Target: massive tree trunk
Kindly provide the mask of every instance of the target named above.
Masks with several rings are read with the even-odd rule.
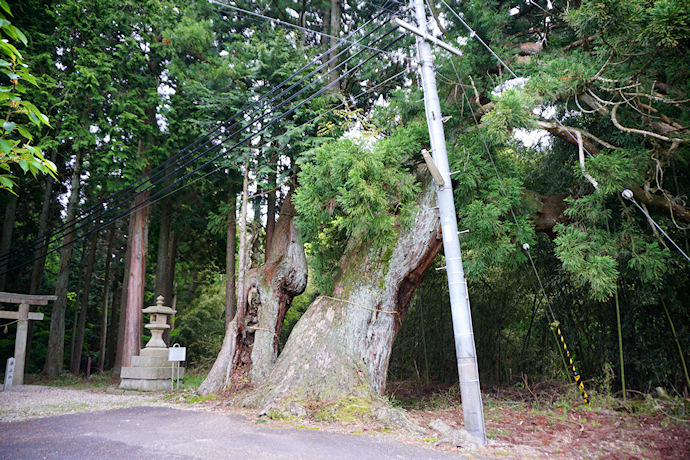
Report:
[[[56,283],[55,294],[57,298],[53,305],[50,321],[50,332],[44,372],[51,377],[59,374],[63,369],[65,318],[69,276],[69,271],[72,255],[73,241],[76,235],[72,232],[77,209],[80,185],[80,178],[82,163],[82,153],[78,152],[76,156],[75,165],[71,180],[70,195],[67,208],[66,222],[71,225],[67,227],[65,236],[63,240],[63,246],[60,252],[60,261]]]
[[[407,229],[402,230],[392,251],[374,251],[371,241],[363,241],[355,236],[350,241],[341,260],[340,273],[336,276],[333,296],[322,296],[316,299],[294,328],[285,347],[272,370],[245,399],[244,403],[262,408],[263,413],[270,413],[289,403],[292,407],[308,401],[325,401],[360,398],[375,402],[384,389],[392,344],[402,322],[409,300],[442,246],[438,211],[433,209],[435,192],[433,185],[429,182],[420,198],[414,225]],[[303,406],[297,413],[305,411]]]
[[[307,265],[303,245],[300,240],[295,223],[295,210],[289,195],[283,204],[280,216],[277,222],[269,259],[263,266],[247,274],[243,288],[238,287],[238,311],[226,331],[226,335],[221,351],[208,376],[199,389],[199,394],[210,394],[223,386],[230,374],[234,380],[241,379],[260,383],[271,370],[278,354],[278,342],[284,318],[294,296],[298,295],[304,291],[307,281]]]

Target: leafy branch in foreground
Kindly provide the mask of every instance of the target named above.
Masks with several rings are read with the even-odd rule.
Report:
[[[16,184],[15,177],[11,172],[11,164],[18,164],[25,174],[29,172],[35,176],[40,172],[55,177],[57,170],[55,164],[45,158],[39,149],[31,144],[34,139],[28,128],[32,126],[39,127],[43,125],[50,126],[48,119],[34,104],[21,98],[28,92],[24,82],[37,86],[35,77],[29,72],[28,65],[24,63],[22,55],[12,42],[20,42],[26,46],[28,38],[0,12],[0,80],[0,109],[4,115],[0,132],[0,188],[11,191]],[[10,8],[5,0],[0,0],[0,7],[6,14],[11,15]],[[24,116],[27,120],[22,123]]]

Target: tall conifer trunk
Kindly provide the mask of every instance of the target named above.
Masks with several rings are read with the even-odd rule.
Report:
[[[269,174],[269,187],[270,189],[267,194],[266,230],[265,249],[265,256],[264,261],[268,261],[270,257],[270,253],[272,246],[272,242],[275,230],[276,202],[276,178],[277,174],[275,170]]]
[[[12,194],[4,210],[5,213],[3,221],[2,231],[0,235],[0,256],[4,256],[8,254],[11,246],[12,235],[15,221],[15,216],[18,199],[17,195]],[[0,263],[0,291],[4,291],[7,274],[5,273],[9,267],[9,259],[5,259],[4,262]]]
[[[113,375],[119,377],[122,364],[122,359],[124,344],[126,313],[126,307],[128,295],[129,277],[132,248],[130,242],[133,231],[132,224],[133,220],[131,215],[129,218],[125,253],[122,285],[120,291],[118,306],[119,311],[118,318],[117,347],[116,345],[113,366]]]
[[[53,305],[50,322],[50,331],[44,371],[48,376],[55,376],[62,372],[63,368],[65,321],[70,264],[72,257],[73,241],[76,235],[72,232],[74,224],[67,227],[62,249],[60,251],[60,261],[56,283],[55,294],[57,298]],[[67,209],[66,222],[72,223],[76,216],[79,194],[82,163],[82,152],[77,152],[74,169],[71,180],[70,193]]]
[[[101,302],[102,306],[101,325],[101,329],[100,333],[98,362],[97,366],[100,372],[103,372],[105,364],[107,340],[110,329],[108,328],[109,312],[111,302],[110,279],[110,265],[112,258],[112,250],[114,242],[114,236],[115,230],[114,225],[111,225],[108,231],[108,243],[105,256],[104,279],[103,290]]]
[[[131,249],[129,265],[127,299],[124,309],[126,310],[122,342],[121,367],[130,367],[132,356],[138,355],[141,347],[142,321],[144,302],[145,276],[148,238],[148,205],[143,205],[131,214],[131,230],[130,239]],[[137,206],[146,201],[149,195],[148,191],[139,195],[133,203]]]
[[[80,366],[82,355],[83,341],[89,302],[89,297],[97,247],[98,236],[98,232],[94,231],[90,237],[86,267],[83,275],[84,285],[81,300],[81,306],[79,313],[74,342],[74,348],[71,360],[70,370],[73,374],[78,375],[80,371]]]
[[[236,219],[236,195],[234,192],[234,184],[230,189],[229,203],[230,207],[228,214],[228,225],[226,241],[226,281],[225,320],[225,329],[227,329],[236,312],[236,272],[235,268],[236,260],[236,234],[237,230]]]

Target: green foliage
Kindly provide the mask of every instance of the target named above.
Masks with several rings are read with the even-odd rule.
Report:
[[[575,282],[580,285],[588,283],[592,298],[599,301],[603,301],[612,296],[616,288],[619,274],[616,261],[612,253],[615,248],[612,246],[609,235],[605,231],[597,230],[587,230],[573,226],[559,226],[554,229],[560,234],[556,241],[556,255],[563,263],[563,267],[573,274]]]
[[[503,91],[495,97],[494,108],[491,112],[484,116],[482,120],[482,128],[486,130],[486,138],[495,143],[504,143],[509,139],[513,128],[534,128],[534,116],[531,111],[535,106],[535,101],[522,90],[515,88],[511,88]]]
[[[580,93],[588,87],[602,63],[598,62],[586,53],[576,51],[564,56],[555,56],[545,62],[539,62],[527,67],[530,76],[525,85],[525,91],[544,102],[549,102],[570,95]]]
[[[621,35],[635,35],[639,33],[636,38],[641,38],[653,43],[672,48],[682,45],[687,46],[690,39],[688,28],[690,21],[690,7],[685,0],[589,0],[583,1],[580,8],[574,9],[567,13],[566,18],[569,23],[581,33],[586,34],[602,32],[614,39],[619,39]]]
[[[465,260],[467,274],[471,278],[481,278],[497,265],[515,266],[525,262],[526,258],[521,245],[525,243],[531,243],[534,239],[534,233],[529,222],[533,208],[524,200],[522,183],[514,164],[515,152],[509,148],[494,149],[493,158],[488,158],[483,140],[489,133],[484,134],[475,131],[458,137],[455,145],[449,152],[451,170],[460,172],[455,175],[455,199],[458,212],[461,217],[459,224],[460,230],[469,230],[467,237],[461,239]],[[500,180],[493,166],[500,172]],[[520,231],[515,223],[516,219],[520,226]]]
[[[38,129],[42,126],[50,126],[48,119],[34,104],[26,100],[29,89],[26,84],[37,86],[37,80],[30,72],[21,53],[12,42],[27,45],[27,37],[8,20],[5,14],[11,15],[10,9],[6,1],[2,0],[0,7],[5,11],[0,13],[0,80],[0,109],[3,113],[3,121],[0,136],[0,190],[14,191],[16,177],[11,173],[11,164],[17,164],[25,174],[30,173],[35,177],[38,173],[49,174],[54,177],[57,173],[56,165],[44,157],[40,149],[32,145],[34,138],[30,131],[31,128]]]
[[[312,159],[303,163],[299,178],[302,185],[295,195],[295,205],[299,215],[298,225],[314,259],[313,265],[317,273],[317,285],[322,289],[329,290],[328,282],[337,266],[347,239],[352,237],[362,240],[371,241],[375,249],[383,249],[393,244],[400,225],[408,225],[413,214],[415,198],[421,189],[411,170],[426,135],[424,126],[416,124],[398,129],[392,136],[377,141],[369,147],[364,140],[339,139],[325,144],[309,153]]]
[[[179,332],[175,334],[171,333],[172,341],[188,348],[187,360],[193,367],[204,367],[211,364],[220,350],[225,332],[225,280],[222,275],[215,273],[210,273],[210,283],[201,285],[197,290],[190,305],[177,308],[181,309],[176,318],[176,328]]]
[[[687,1],[679,0],[657,0],[646,10],[651,22],[646,31],[651,41],[657,41],[667,47],[675,48],[680,45],[687,46],[690,44],[690,5]]]

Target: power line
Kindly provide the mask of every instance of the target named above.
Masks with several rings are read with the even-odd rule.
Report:
[[[262,126],[260,130],[251,134],[235,144],[228,149],[223,151],[197,168],[152,195],[145,200],[120,213],[76,238],[70,244],[84,237],[109,225],[113,222],[131,213],[153,201],[157,197],[178,183],[212,163],[222,156],[254,138],[284,118],[290,115],[302,106],[320,95],[342,79],[360,68],[380,53],[377,52],[361,63],[353,67],[341,75],[336,79],[289,110]],[[212,150],[220,146],[248,127],[255,123],[260,117],[257,117],[244,127],[231,134],[217,144],[196,157],[196,159],[208,153]],[[6,273],[24,266],[34,261],[60,249],[67,244],[63,244],[47,252],[39,257],[15,266],[5,271]],[[398,37],[384,46],[384,49],[388,49],[404,37]],[[280,104],[273,111],[285,104],[304,91],[302,89],[300,92]],[[391,29],[380,37],[374,41],[378,41],[392,33],[394,29]],[[85,224],[64,234],[70,234],[78,230],[87,224]],[[347,60],[357,57],[364,50],[362,50]],[[337,70],[337,67],[329,72]]]
[[[213,130],[183,149],[177,154],[157,166],[150,172],[141,176],[128,186],[113,194],[93,207],[85,213],[69,222],[65,222],[49,234],[44,236],[44,239],[57,234],[61,228],[65,228],[88,218],[95,213],[101,211],[104,204],[110,202],[150,181],[159,174],[165,172],[176,163],[188,157],[214,140],[218,138],[221,134],[211,137],[211,135],[225,128],[227,124],[246,112],[262,103],[265,99],[297,75],[305,70],[319,60],[330,55],[340,45],[336,45],[323,53],[289,77],[253,103],[238,111],[235,115],[219,125]],[[269,104],[274,101],[317,72],[324,68],[327,63],[324,63],[314,71],[266,103]],[[168,178],[170,174],[157,181],[153,181],[147,188],[132,196],[125,198],[124,202],[131,201],[146,190]],[[373,21],[378,18],[384,13],[379,13],[349,35],[353,36]],[[359,43],[373,32],[370,32],[347,48],[339,53],[335,58],[328,60],[328,64],[355,45]],[[205,139],[203,143],[193,148],[194,144],[198,144]],[[238,123],[234,123],[229,129],[234,128]],[[180,171],[179,167],[174,172]],[[122,203],[114,205],[118,207]]]
[[[86,214],[66,222],[43,237],[35,239],[33,245],[26,244],[18,250],[30,248],[35,251],[47,247],[53,240],[79,230],[87,224],[83,224],[63,234],[62,230],[82,222],[95,215],[101,215],[124,205],[168,178],[220,145],[221,143],[214,145],[165,176],[154,181],[150,179],[168,170],[175,164],[187,158],[220,137],[223,129],[231,130],[239,125],[239,120],[228,127],[227,124],[242,115],[247,118],[246,110],[254,109],[249,115],[250,117],[261,110],[260,104],[264,103],[268,105],[284,95],[312,76],[320,71],[349,50],[380,29],[385,24],[381,24],[358,40],[319,66],[294,84],[266,102],[266,99],[293,78],[314,64],[318,60],[322,60],[338,47],[338,44],[326,51],[262,96],[255,102],[246,106],[234,115],[198,140],[186,147],[179,153],[155,168],[161,170],[152,176],[151,173],[143,175],[132,184],[113,194],[105,200],[92,207]],[[111,208],[104,211],[105,204],[114,199],[138,188],[150,180],[149,186],[115,204]],[[385,14],[380,12],[349,35],[353,36],[358,33],[373,21]],[[274,111],[281,107],[324,77],[323,75],[295,95],[271,110]],[[261,114],[237,131],[233,135],[255,123],[260,120]],[[330,71],[326,75],[342,66],[362,52],[352,56]],[[10,258],[12,253],[8,253],[0,257],[0,261]],[[190,150],[196,144],[198,145]]]
[[[445,0],[441,0],[442,2],[451,12],[470,32],[470,37],[475,38],[498,60],[515,79],[519,78],[512,70],[491,48],[462,18]],[[566,128],[558,118],[554,117],[553,119],[566,134],[575,142],[579,142],[585,152],[591,157],[594,155],[587,149],[585,145],[576,138],[568,128]]]
[[[540,289],[549,312],[553,321],[551,324],[555,329],[557,333],[557,341],[560,340],[559,345],[561,346],[569,361],[569,365],[568,372],[571,373],[585,403],[590,405],[589,396],[585,389],[580,375],[577,371],[571,355],[561,331],[560,324],[556,319],[549,299],[531,254],[530,245],[526,241],[520,225],[507,193],[505,186],[484,136],[484,135],[461,80],[452,60],[450,60],[463,93],[463,96],[469,108],[483,144],[489,157],[500,186],[501,192],[506,200],[520,237],[523,243],[522,247],[528,256],[530,264],[538,282]]]
[[[254,16],[290,27],[318,35],[337,40],[342,43],[345,42],[350,42],[349,40],[313,30],[285,21],[267,16],[225,3],[219,2],[215,0],[209,0],[209,2],[214,4],[234,10],[245,14]],[[383,50],[365,45],[359,45],[374,51],[385,53]]]
[[[675,242],[658,224],[644,208],[639,205],[635,199],[632,190],[626,189],[621,193],[624,198],[632,202],[647,218],[672,244],[684,257],[690,263],[690,258]]]

